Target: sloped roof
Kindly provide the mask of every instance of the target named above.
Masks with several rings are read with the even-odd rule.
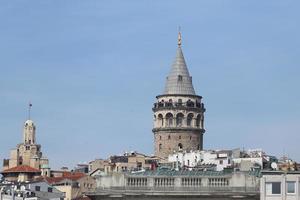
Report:
[[[1,172],[2,174],[9,173],[40,173],[41,171],[39,169],[33,168],[29,166],[25,165],[21,165],[19,166],[18,166],[11,168],[5,170]]]
[[[192,78],[189,74],[189,73],[183,54],[181,47],[182,46],[178,46],[175,59],[172,65],[171,70],[167,78],[165,87],[164,94],[169,94],[196,95],[194,89],[192,82]]]
[[[46,181],[50,184],[57,183],[62,181],[66,179],[74,181],[76,181],[85,176],[86,176],[86,174],[79,172],[63,172],[63,175],[59,177],[44,177]]]

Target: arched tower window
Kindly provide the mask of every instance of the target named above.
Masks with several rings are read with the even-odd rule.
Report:
[[[188,113],[187,120],[187,126],[192,126],[192,121],[194,116],[191,112],[189,115]]]
[[[196,122],[196,126],[199,127],[200,127],[200,122],[201,118],[200,113],[198,116],[197,114]]]
[[[164,125],[163,120],[163,116],[164,115],[160,114],[158,116],[158,126],[163,126]]]
[[[166,116],[166,126],[169,127],[173,126],[173,114],[171,113],[167,113]]]
[[[180,142],[178,145],[178,149],[181,150],[183,149],[183,146]]]
[[[183,123],[184,115],[182,113],[178,113],[176,117],[176,125],[177,127],[181,127]]]

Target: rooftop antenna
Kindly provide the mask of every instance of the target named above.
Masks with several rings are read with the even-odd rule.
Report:
[[[31,110],[32,104],[33,103],[29,102],[28,107],[28,117],[29,121],[31,117]]]
[[[181,27],[179,25],[178,30],[178,46],[181,47],[182,41],[181,31]]]

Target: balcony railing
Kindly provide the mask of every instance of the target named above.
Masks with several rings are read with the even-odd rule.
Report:
[[[200,187],[157,187],[153,186],[149,187],[142,186],[144,187],[134,187],[126,186],[124,187],[120,187],[102,188],[98,188],[97,187],[96,192],[113,191],[128,191],[137,191],[144,192],[148,191],[155,192],[178,192],[182,194],[188,193],[191,192],[196,192],[203,193],[201,192],[212,193],[222,192],[243,193],[258,193],[259,191],[259,187],[230,187],[232,186],[224,187],[210,187],[206,186]]]
[[[192,101],[187,101],[186,103],[174,102],[162,102],[154,103],[153,109],[157,109],[164,108],[162,109],[175,108],[192,108],[205,109],[203,103],[200,103],[196,102],[196,103]]]

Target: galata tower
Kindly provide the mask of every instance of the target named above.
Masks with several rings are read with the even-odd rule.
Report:
[[[169,74],[166,79],[165,89],[163,94],[156,96],[156,102],[153,107],[154,117],[154,126],[153,131],[154,135],[155,155],[164,158],[170,154],[178,151],[203,150],[203,135],[205,131],[204,126],[204,114],[205,110],[204,105],[201,101],[202,97],[196,94],[192,82],[192,78],[189,73],[183,54],[181,46],[181,34],[179,31],[178,38],[178,46],[175,59],[173,63]]]

